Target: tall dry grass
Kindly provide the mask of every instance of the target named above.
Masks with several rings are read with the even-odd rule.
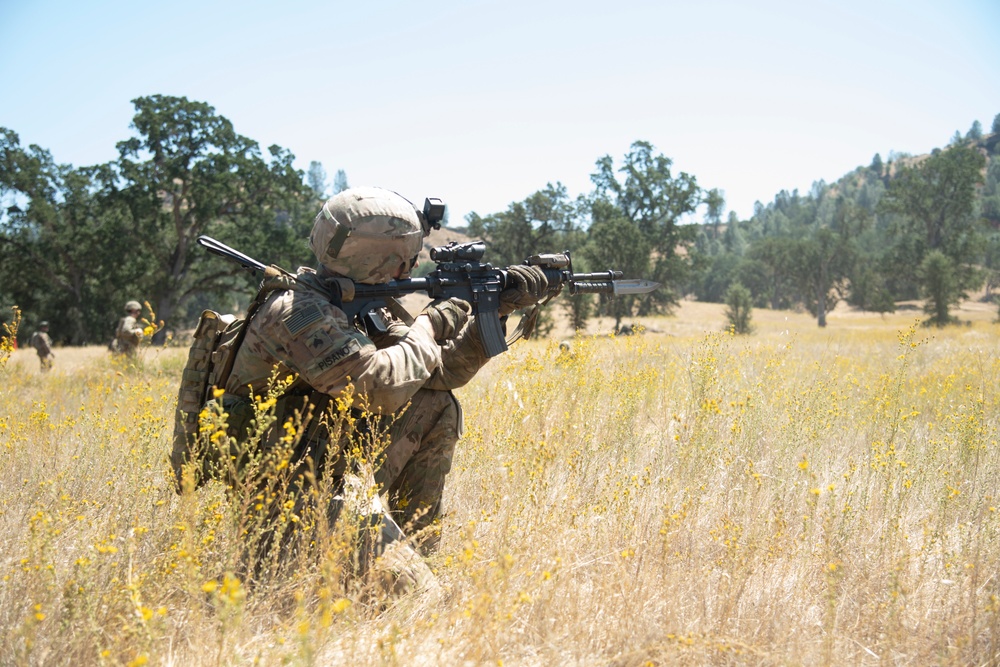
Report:
[[[140,368],[115,367],[100,351],[57,350],[56,369],[43,377],[26,351],[15,352],[0,383],[0,664],[360,664],[364,665],[991,664],[1000,660],[1000,465],[997,442],[1000,326],[981,316],[970,326],[939,330],[916,329],[912,316],[834,316],[825,331],[806,316],[755,311],[758,335],[742,338],[720,332],[722,310],[691,303],[675,318],[647,321],[651,332],[629,338],[580,337],[566,354],[552,341],[520,343],[461,392],[467,421],[446,492],[447,515],[440,552],[429,561],[442,585],[442,594],[383,598],[350,583],[343,549],[317,545],[292,569],[249,591],[232,554],[245,551],[239,509],[218,483],[178,498],[167,466],[172,409],[183,350],[148,351]]]

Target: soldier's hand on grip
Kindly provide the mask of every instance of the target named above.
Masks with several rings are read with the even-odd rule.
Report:
[[[455,298],[444,300],[434,301],[425,308],[422,314],[429,319],[433,329],[435,340],[442,342],[453,339],[462,329],[468,320],[471,307],[469,303],[461,299]]]
[[[545,297],[548,287],[548,281],[542,269],[535,266],[515,265],[507,268],[508,276],[513,282],[513,286],[509,287],[501,292],[500,297],[501,302],[500,311],[501,316],[507,315],[515,310],[528,307],[537,303]]]

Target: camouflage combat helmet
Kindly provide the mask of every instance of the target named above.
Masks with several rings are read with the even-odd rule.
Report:
[[[363,284],[377,284],[392,280],[399,269],[401,278],[408,277],[414,260],[421,248],[424,234],[416,211],[409,201],[392,191],[373,187],[356,187],[343,191],[327,201],[315,220],[310,237],[310,246],[320,263],[328,270]]]
[[[141,304],[134,300],[129,300],[125,305],[125,311],[128,312],[134,310],[141,310]]]

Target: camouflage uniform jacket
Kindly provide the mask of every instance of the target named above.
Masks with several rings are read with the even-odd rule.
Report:
[[[116,330],[115,336],[117,343],[117,351],[128,354],[134,352],[138,346],[143,334],[143,328],[133,316],[129,315],[121,319]]]
[[[263,394],[273,370],[277,367],[279,379],[293,372],[316,391],[336,397],[351,383],[357,394],[365,397],[370,408],[386,414],[399,411],[420,388],[448,390],[465,385],[487,361],[474,321],[470,321],[457,338],[443,345],[437,344],[427,318],[418,318],[410,327],[383,310],[381,314],[388,325],[386,333],[369,336],[359,324],[350,321],[345,313],[330,301],[323,279],[310,269],[302,268],[293,280],[286,280],[286,286],[271,293],[250,321],[245,337],[237,353],[226,388],[228,394],[243,397]]]
[[[35,331],[31,337],[29,343],[36,351],[39,357],[47,357],[53,353],[51,349],[52,343],[51,339],[47,333],[42,331]]]

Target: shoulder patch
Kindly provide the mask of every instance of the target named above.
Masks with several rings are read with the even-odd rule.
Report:
[[[284,325],[292,337],[296,336],[310,325],[321,320],[324,316],[316,304],[311,304],[296,310],[282,320]]]

